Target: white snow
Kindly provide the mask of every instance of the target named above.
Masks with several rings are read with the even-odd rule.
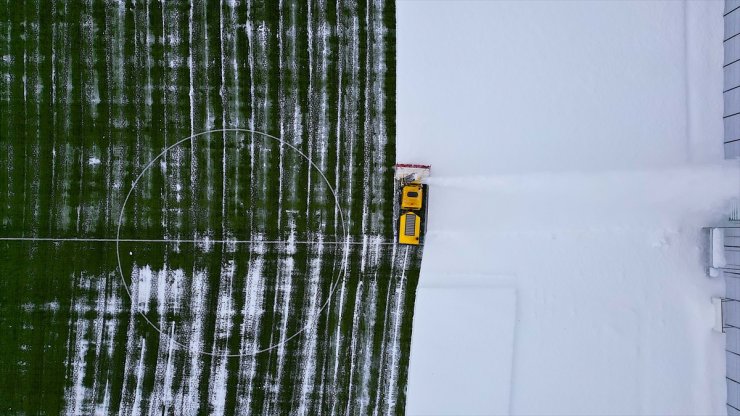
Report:
[[[306,335],[301,348],[301,353],[302,358],[299,368],[301,375],[300,379],[301,386],[299,404],[296,414],[302,416],[308,414],[308,407],[310,404],[311,394],[314,390],[316,386],[315,373],[315,369],[317,365],[316,355],[317,345],[317,331],[313,330],[318,315],[319,303],[320,299],[318,294],[320,275],[323,259],[324,248],[322,235],[319,233],[319,242],[316,249],[316,254],[311,258],[308,276],[309,280],[309,295],[306,309],[306,323],[307,327],[312,328],[306,331]]]
[[[204,349],[202,337],[204,326],[202,321],[198,319],[193,319],[190,329],[190,339],[188,347],[188,362],[189,366],[185,370],[184,379],[176,395],[176,400],[175,405],[176,413],[192,415],[197,413],[200,406],[201,396],[198,386],[201,380],[204,364],[201,353]],[[202,316],[206,303],[208,288],[206,283],[209,279],[206,270],[195,270],[193,273],[193,278],[191,286],[191,302],[190,310],[193,317]]]
[[[421,364],[437,360],[440,370],[489,367],[494,374],[470,373],[470,383],[491,396],[470,399],[465,414],[494,414],[504,409],[512,414],[716,414],[725,413],[724,337],[712,331],[714,313],[710,298],[724,294],[722,281],[707,279],[702,263],[701,227],[716,223],[740,188],[740,173],[736,162],[722,162],[722,2],[411,2],[398,3],[398,162],[431,164],[429,220],[412,346],[408,407],[410,415],[431,401],[441,414],[465,397],[457,389],[441,394],[439,377],[416,377]],[[492,316],[468,319],[464,310],[453,307],[475,299],[466,289],[485,291],[501,282],[484,276],[511,276],[510,286],[517,294],[515,313],[496,303]],[[443,354],[423,332],[439,322],[440,307],[447,315],[445,322],[457,320],[456,343],[489,339],[468,353]],[[501,351],[507,320],[515,326],[511,372],[494,366],[490,352]],[[502,328],[497,337],[490,334],[492,328]],[[426,296],[432,286],[439,296]]]
[[[231,334],[235,312],[233,308],[232,289],[237,267],[232,259],[222,264],[221,271],[222,282],[219,288],[219,294],[217,303],[215,328],[211,350],[215,355],[211,361],[209,403],[212,414],[217,415],[223,415],[225,411],[225,404],[227,391],[226,387],[228,375],[227,366],[228,358],[223,356],[229,353],[228,348],[229,335]]]
[[[240,363],[239,376],[237,389],[239,393],[237,401],[237,414],[245,414],[250,410],[254,381],[256,373],[256,358],[255,353],[259,348],[260,326],[253,324],[259,321],[264,311],[263,297],[265,289],[264,262],[263,255],[266,251],[265,245],[260,240],[264,239],[264,235],[256,235],[257,242],[252,249],[256,257],[250,258],[245,288],[243,293],[244,299],[242,314],[245,318],[242,323],[240,333],[241,333],[240,350],[247,358]]]
[[[514,320],[509,318],[516,313],[516,292],[512,287],[488,288],[471,287],[447,288],[424,287],[417,292],[416,307],[417,319],[413,328],[414,345],[411,352],[414,364],[410,369],[409,397],[417,397],[417,389],[428,388],[424,400],[410,401],[407,410],[409,414],[429,414],[468,415],[479,414],[481,409],[489,410],[491,414],[507,414],[510,391],[508,385],[511,373],[514,341]],[[486,322],[473,331],[466,325],[460,325],[460,321],[481,323]],[[479,357],[478,361],[472,365],[469,356]],[[497,383],[500,388],[490,389],[492,383]]]
[[[140,346],[140,356],[138,360],[138,365],[136,373],[136,383],[134,400],[132,405],[131,414],[137,416],[142,414],[142,404],[143,394],[144,360],[146,349],[146,343],[144,338],[142,336]]]
[[[136,280],[138,282],[136,294],[137,304],[138,310],[144,313],[149,312],[149,304],[151,299],[151,295],[153,275],[153,271],[149,265],[146,265],[140,268],[134,268],[132,275],[132,280]]]

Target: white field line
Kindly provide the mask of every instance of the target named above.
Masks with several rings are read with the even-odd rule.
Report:
[[[346,258],[348,252],[349,240],[346,223],[343,211],[339,203],[339,198],[335,190],[331,185],[323,172],[318,169],[313,161],[312,161],[300,150],[291,144],[286,142],[281,139],[266,133],[238,128],[230,128],[228,129],[221,129],[207,130],[203,132],[195,134],[181,140],[170,146],[170,148],[177,146],[185,141],[192,140],[197,137],[216,132],[229,131],[256,134],[275,140],[289,147],[306,159],[311,166],[317,169],[331,191],[335,201],[335,212],[339,213],[338,219],[341,221],[342,232],[345,242],[337,243],[345,245],[344,255],[345,259],[342,262],[343,268],[341,273],[346,274],[346,269],[347,265]],[[132,187],[124,200],[119,218],[116,236],[120,238],[121,225],[123,221],[123,215],[126,204],[138,182],[157,159],[161,157],[164,151],[150,161],[132,183]],[[124,288],[130,294],[128,287],[123,279],[123,273],[120,260],[119,243],[116,241],[117,251],[118,270],[121,277]],[[140,315],[149,325],[163,336],[166,336],[159,327],[152,322],[146,315],[140,313]],[[213,244],[210,236],[206,236],[203,240],[205,246],[210,250]],[[330,300],[334,295],[336,288],[334,285],[327,300],[322,306],[322,310],[328,305]],[[308,328],[304,328],[287,338],[287,341],[299,335]],[[260,40],[263,45],[266,44],[265,34],[261,33]],[[211,355],[212,353],[201,351],[205,355]],[[266,164],[263,164],[263,172],[267,169]],[[277,345],[273,345],[267,349],[275,348]],[[264,155],[267,149],[261,149]]]
[[[346,244],[353,245],[359,245],[366,244],[362,241],[321,241],[317,240],[311,241],[297,241],[277,240],[233,240],[229,239],[225,240],[205,239],[128,239],[102,238],[73,238],[17,237],[0,237],[0,241],[19,241],[42,242],[108,242],[113,243],[117,242],[126,243],[169,243],[174,244],[183,243],[208,244],[309,244],[329,244],[342,245]],[[393,245],[398,243],[385,241],[373,243],[383,245]]]

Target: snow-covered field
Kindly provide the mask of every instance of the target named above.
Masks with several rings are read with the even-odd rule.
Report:
[[[465,405],[466,413],[559,414],[721,414],[725,413],[724,337],[711,331],[713,320],[710,297],[724,293],[723,282],[706,278],[702,268],[699,228],[721,219],[730,199],[740,194],[738,163],[722,161],[722,2],[402,2],[398,3],[398,161],[432,163],[429,223],[413,330],[434,326],[440,333],[453,328],[459,350],[434,353],[436,346],[419,344],[434,337],[413,337],[409,381],[408,412],[421,412],[430,399],[447,404],[436,409],[440,414]],[[475,378],[458,380],[488,391],[497,400],[472,400],[453,390],[440,399],[438,374],[454,359],[457,374],[473,374]],[[456,309],[465,293],[461,286],[493,294],[486,300],[471,296],[465,309]],[[516,309],[500,299],[503,292],[516,293]],[[439,308],[446,308],[446,319],[440,319]],[[470,310],[484,311],[472,320]]]

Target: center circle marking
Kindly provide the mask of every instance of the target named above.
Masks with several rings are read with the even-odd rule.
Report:
[[[292,335],[286,337],[283,341],[272,344],[265,348],[247,353],[230,354],[226,353],[215,353],[211,351],[197,350],[198,354],[202,355],[227,358],[234,357],[250,356],[269,351],[283,345],[304,332],[314,327],[319,317],[326,308],[333,297],[340,281],[345,277],[347,272],[348,234],[342,208],[336,191],[319,167],[307,156],[293,145],[275,136],[260,131],[238,128],[226,128],[203,131],[182,139],[167,147],[147,163],[133,182],[131,187],[124,200],[119,215],[115,239],[118,273],[125,290],[134,305],[135,304],[131,291],[125,279],[121,262],[120,247],[120,234],[125,208],[139,181],[153,165],[157,161],[169,151],[187,141],[192,141],[199,137],[216,133],[242,133],[255,135],[262,138],[276,141],[297,153],[307,161],[310,167],[316,170],[324,181],[333,196],[339,215],[342,233],[342,240],[333,242],[338,247],[340,243],[343,247],[339,272],[336,277],[332,279],[328,296],[317,312],[314,318]],[[176,345],[185,349],[189,347],[170,336],[146,316],[136,302],[136,311],[145,321],[151,327],[163,337],[168,339]]]

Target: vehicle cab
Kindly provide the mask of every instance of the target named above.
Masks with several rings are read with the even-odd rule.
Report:
[[[412,183],[403,187],[402,195],[401,208],[403,210],[418,210],[422,208],[423,200],[423,186],[419,183]]]

